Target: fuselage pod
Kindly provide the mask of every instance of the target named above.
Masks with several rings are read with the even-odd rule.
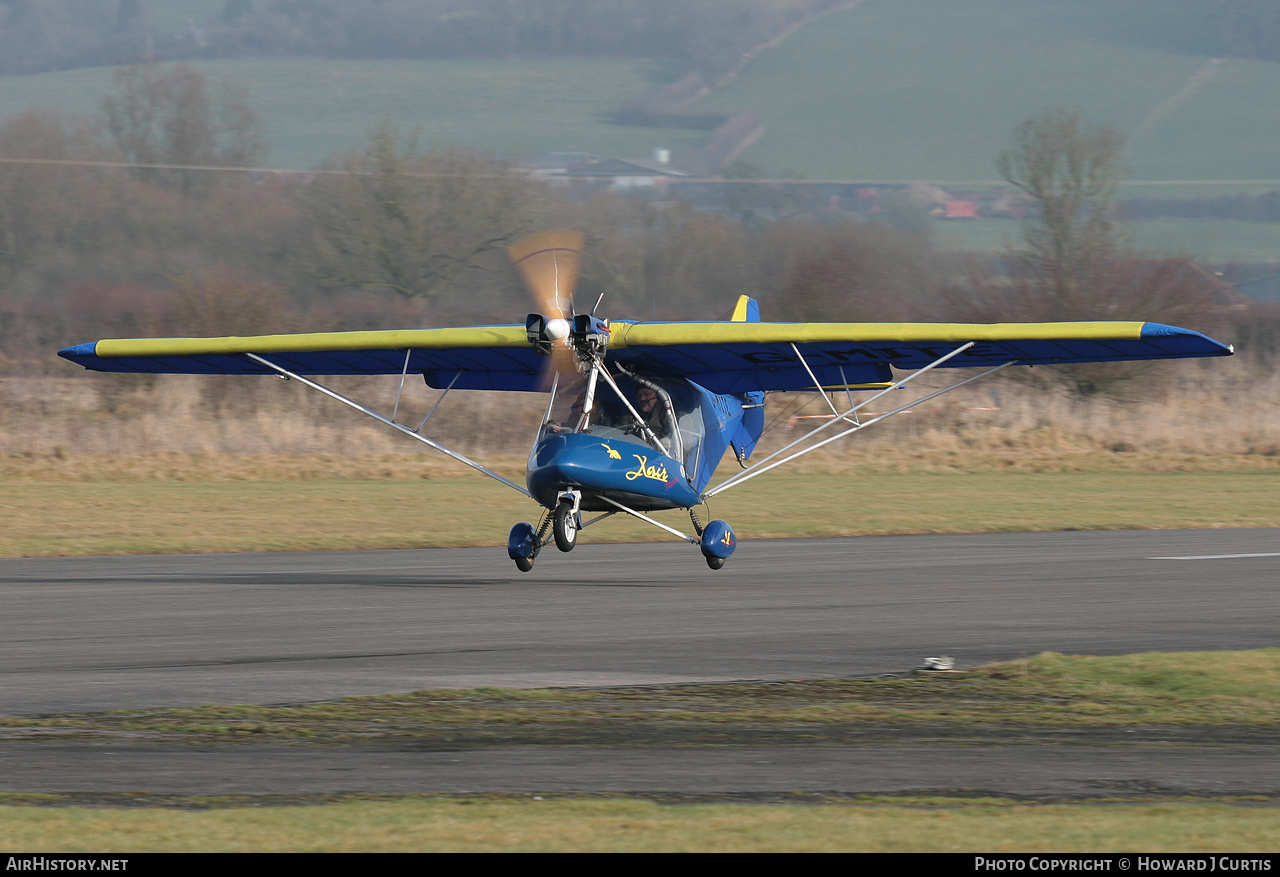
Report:
[[[581,509],[588,511],[615,511],[616,507],[604,501],[604,496],[637,510],[655,510],[692,507],[699,502],[699,495],[684,476],[681,462],[646,445],[617,437],[601,437],[586,433],[567,433],[544,433],[530,456],[526,485],[535,499],[546,508],[554,508],[562,491],[575,490],[581,493]]]

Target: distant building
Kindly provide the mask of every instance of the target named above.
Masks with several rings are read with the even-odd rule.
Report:
[[[672,181],[692,178],[696,175],[664,161],[614,158],[583,162],[569,167],[556,177],[570,183],[604,185],[612,189],[628,189],[644,187],[662,187]]]
[[[943,218],[948,219],[974,219],[979,218],[976,201],[954,199],[944,203]]]
[[[555,151],[536,154],[525,160],[524,164],[529,169],[533,176],[540,178],[548,178],[563,177],[570,169],[601,161],[598,157],[588,152],[570,151]]]

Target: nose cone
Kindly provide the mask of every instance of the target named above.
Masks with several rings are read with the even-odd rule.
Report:
[[[596,486],[608,458],[599,441],[583,442],[588,436],[565,433],[549,436],[537,445],[531,458],[527,478],[527,485],[534,496],[542,504],[550,508],[555,504],[555,493],[567,489],[582,489]]]

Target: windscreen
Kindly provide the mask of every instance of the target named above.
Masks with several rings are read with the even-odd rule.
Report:
[[[695,477],[700,448],[705,434],[704,420],[698,402],[700,397],[685,381],[620,374],[613,376],[625,402],[604,379],[597,380],[593,393],[588,393],[590,382],[586,376],[560,377],[538,439],[564,433],[589,434],[606,440],[617,439],[644,444],[682,461],[690,478]]]

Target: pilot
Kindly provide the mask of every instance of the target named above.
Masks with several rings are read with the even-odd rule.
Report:
[[[640,415],[643,422],[661,441],[666,451],[670,451],[670,442],[671,424],[667,408],[653,388],[641,385],[637,394],[637,411]]]

